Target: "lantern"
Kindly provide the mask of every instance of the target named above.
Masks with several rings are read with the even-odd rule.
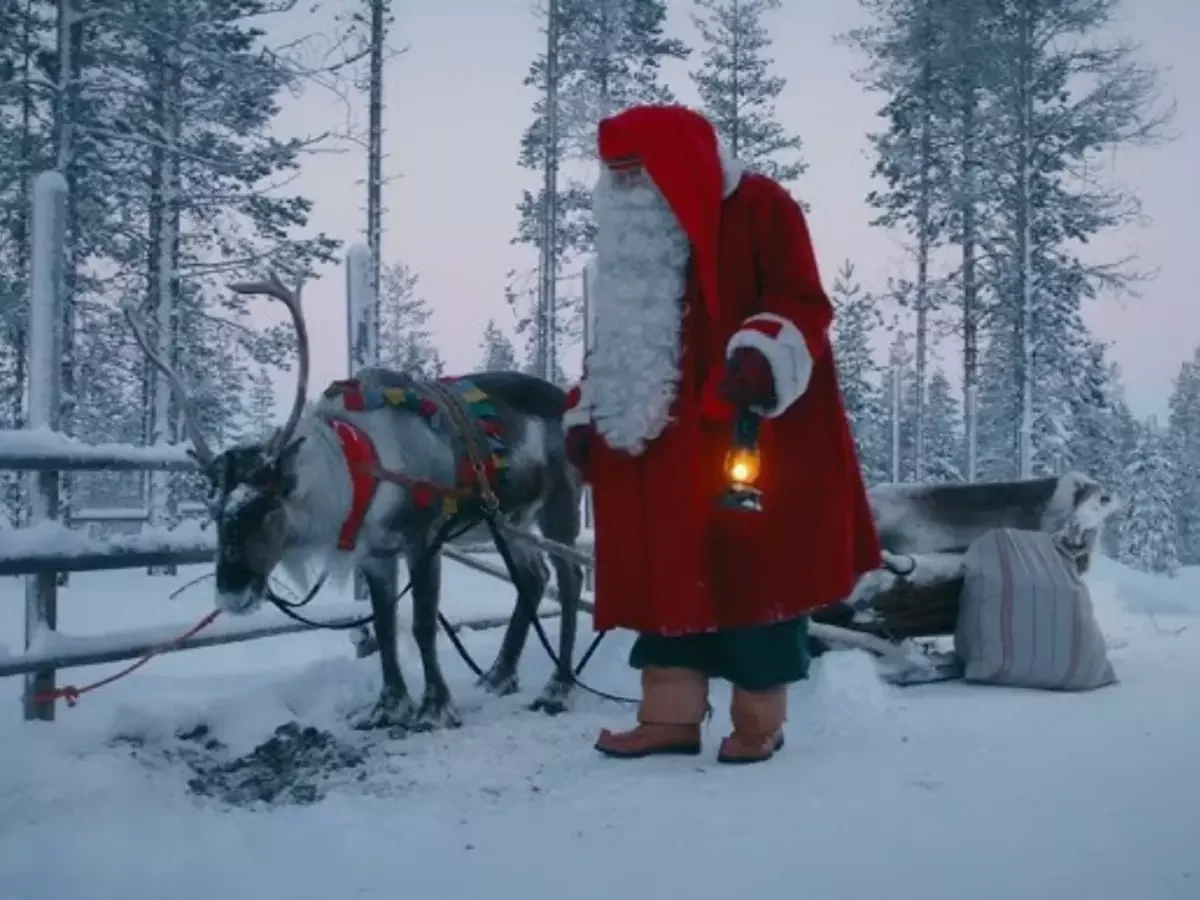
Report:
[[[735,421],[732,443],[724,462],[724,470],[727,486],[719,500],[719,507],[727,509],[757,512],[762,512],[762,493],[755,485],[760,474],[761,462],[758,443],[760,418],[748,410],[742,410]]]

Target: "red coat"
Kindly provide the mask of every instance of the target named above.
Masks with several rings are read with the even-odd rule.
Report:
[[[670,426],[637,457],[613,450],[598,435],[593,442],[592,465],[596,539],[596,629],[623,628],[672,635],[767,624],[799,616],[847,597],[858,576],[880,565],[880,551],[827,337],[833,310],[822,288],[804,217],[798,205],[780,185],[765,177],[748,173],[722,206],[718,252],[719,316],[707,312],[693,260],[685,302],[683,372]],[[723,461],[732,435],[732,410],[716,398],[727,352],[745,344],[762,350],[771,363],[781,404],[761,424],[763,513],[718,510],[716,501],[723,487]]]

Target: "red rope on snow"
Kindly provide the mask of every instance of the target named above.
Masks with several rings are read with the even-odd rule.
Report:
[[[151,649],[132,664],[114,674],[81,687],[70,685],[50,691],[41,692],[33,696],[35,704],[52,703],[60,699],[65,700],[68,707],[74,707],[82,695],[120,680],[140,668],[154,658],[168,651],[175,649],[210,625],[220,614],[221,610],[215,609],[180,636]]]

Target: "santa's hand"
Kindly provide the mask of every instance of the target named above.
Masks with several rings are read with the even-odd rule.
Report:
[[[739,347],[727,358],[725,374],[720,385],[720,391],[725,400],[739,409],[756,408],[773,408],[777,402],[777,392],[774,376],[768,359],[758,350],[751,347]]]
[[[585,483],[591,483],[592,479],[591,458],[593,431],[591,424],[581,424],[567,429],[565,436],[565,448],[568,461],[579,470]]]

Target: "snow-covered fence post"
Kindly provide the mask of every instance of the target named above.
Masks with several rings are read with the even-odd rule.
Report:
[[[362,367],[379,365],[379,314],[377,294],[373,276],[374,259],[369,247],[361,243],[351,247],[346,254],[347,303],[347,333],[348,373],[351,377]],[[371,642],[369,632],[363,627],[352,634],[352,639],[361,652]],[[366,602],[369,598],[365,580],[355,572],[355,599]],[[398,593],[398,573],[394,570],[389,573],[388,590],[394,595]]]
[[[372,256],[369,248],[363,244],[355,244],[346,254],[347,302],[348,371],[351,376],[361,367],[377,365],[379,356],[378,349],[378,338],[379,334],[376,299],[372,276]]]
[[[901,457],[901,384],[902,368],[898,365],[893,365],[891,369],[891,475],[893,483],[900,483]]]
[[[58,430],[60,414],[63,303],[67,182],[60,172],[46,171],[36,177],[33,187],[31,259],[31,294],[29,327],[28,428]],[[57,572],[47,572],[26,576],[25,595],[25,652],[38,643],[46,631],[55,629],[57,624]],[[57,519],[59,512],[59,474],[56,470],[31,472],[29,527]],[[24,719],[54,720],[54,703],[38,703],[36,697],[54,689],[56,674],[52,667],[24,675]]]

